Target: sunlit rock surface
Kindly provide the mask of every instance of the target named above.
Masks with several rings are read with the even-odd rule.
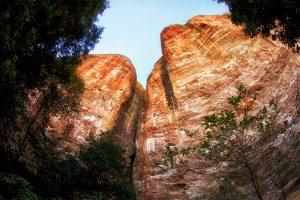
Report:
[[[167,169],[163,157],[164,149],[167,143],[179,147],[185,147],[195,144],[201,140],[201,136],[190,138],[187,134],[202,131],[201,123],[204,116],[217,112],[225,105],[228,97],[237,94],[236,86],[243,84],[256,95],[253,110],[259,110],[272,99],[276,100],[281,108],[280,121],[293,120],[298,109],[296,99],[300,84],[299,79],[300,60],[298,56],[278,43],[258,36],[252,39],[245,36],[241,27],[233,26],[228,16],[197,16],[188,21],[186,25],[173,25],[164,29],[161,34],[161,39],[163,55],[156,64],[148,80],[147,91],[147,106],[144,115],[144,120],[140,123],[136,143],[136,157],[133,175],[134,184],[138,194],[138,199],[179,199],[183,200],[196,199],[210,193],[217,183],[213,181],[214,167],[200,158],[189,159],[185,165],[179,165],[175,159],[174,169]]]
[[[144,90],[140,84],[136,82],[136,72],[130,60],[124,56],[118,55],[109,54],[105,55],[90,55],[78,68],[77,72],[84,82],[85,86],[85,90],[81,100],[79,112],[77,117],[68,120],[57,117],[52,119],[52,125],[48,130],[49,132],[60,133],[64,131],[68,125],[71,136],[79,140],[83,140],[90,135],[99,135],[103,132],[108,131],[112,132],[115,142],[122,145],[126,151],[128,162],[134,151],[134,143],[139,115],[143,106],[143,102]]]
[[[236,86],[243,84],[256,95],[252,111],[258,111],[272,99],[278,102],[280,108],[279,123],[288,122],[295,122],[295,115],[299,112],[298,103],[300,58],[280,43],[263,38],[259,36],[251,39],[245,36],[241,28],[231,24],[227,15],[221,16],[197,16],[188,21],[186,25],[173,25],[164,29],[161,34],[161,39],[163,55],[156,63],[148,81],[146,93],[136,79],[136,74],[131,62],[124,56],[111,54],[105,55],[91,55],[78,67],[78,73],[85,83],[85,91],[81,100],[79,116],[69,119],[58,117],[51,119],[51,125],[48,129],[49,133],[63,133],[67,128],[72,137],[80,141],[85,139],[89,135],[98,135],[107,130],[111,131],[115,142],[122,145],[126,152],[127,161],[133,168],[132,176],[134,185],[137,191],[137,200],[172,199],[182,200],[197,199],[210,194],[220,181],[215,177],[216,167],[203,158],[195,157],[188,159],[184,165],[180,164],[178,160],[174,160],[172,170],[163,157],[163,153],[167,144],[179,147],[191,146],[201,141],[203,136],[200,134],[195,137],[188,137],[189,134],[203,131],[201,126],[203,117],[219,111],[226,103],[228,97],[237,94]],[[299,191],[295,191],[289,196],[289,200],[296,200],[299,196]]]

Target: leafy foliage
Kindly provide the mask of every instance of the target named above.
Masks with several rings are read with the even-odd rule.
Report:
[[[21,1],[17,0],[7,1],[0,1],[0,132],[1,147],[0,152],[1,163],[0,170],[0,194],[7,198],[26,199],[109,199],[113,198],[122,199],[132,199],[134,195],[124,158],[124,150],[107,139],[90,138],[87,144],[80,146],[81,150],[75,153],[66,148],[61,148],[65,141],[57,141],[47,135],[45,130],[51,117],[55,116],[66,117],[77,111],[80,95],[83,91],[83,82],[76,74],[76,67],[97,42],[104,28],[96,26],[97,18],[108,6],[108,0],[78,0],[74,1],[30,0]],[[35,165],[33,169],[27,166],[28,163]],[[23,154],[27,149],[26,156]]]
[[[47,149],[43,145],[40,149],[40,154],[39,167],[36,173],[29,172],[25,173],[15,168],[7,170],[0,174],[0,194],[9,199],[19,195],[16,199],[92,199],[127,199],[134,199],[134,194],[132,185],[130,182],[128,167],[125,162],[124,154],[124,150],[107,138],[96,138],[90,137],[86,144],[82,144],[80,149],[77,153],[67,150],[58,151],[59,146],[53,141]]]
[[[235,186],[239,185],[234,182],[239,180],[236,178],[240,178],[242,177],[236,177],[234,180],[231,176],[230,178],[225,178],[225,180],[220,184],[219,188],[219,192],[218,192],[214,195],[203,199],[208,200],[234,200],[247,199],[248,195],[247,194],[246,188],[238,188]]]
[[[45,130],[51,117],[56,115],[65,116],[73,114],[77,110],[77,106],[84,87],[82,81],[75,72],[78,64],[94,46],[102,33],[103,28],[96,25],[97,18],[108,6],[108,1],[102,0],[88,1],[84,0],[72,1],[57,1],[47,0],[43,1],[29,0],[13,0],[11,1],[1,1],[0,6],[0,117],[0,130],[1,152],[3,151],[7,160],[18,160],[29,145],[35,150],[39,146],[44,146],[43,142],[47,139]]]
[[[163,157],[164,162],[165,160],[165,165],[167,165],[169,167],[173,167],[174,163],[174,157],[178,154],[178,150],[180,150],[176,147],[172,146],[168,144],[167,144],[165,148],[164,154]]]
[[[274,100],[270,101],[269,105],[264,107],[258,113],[249,113],[255,98],[242,84],[237,89],[238,95],[228,98],[228,106],[224,107],[220,112],[204,117],[203,123],[205,139],[195,146],[187,147],[179,149],[175,146],[167,146],[164,157],[169,165],[173,168],[172,162],[175,156],[178,158],[183,157],[187,158],[194,155],[201,155],[217,165],[221,163],[225,163],[224,167],[218,171],[229,174],[221,184],[218,192],[208,199],[232,199],[251,198],[264,199],[264,195],[273,195],[267,192],[271,186],[285,200],[288,193],[287,184],[300,174],[298,169],[300,164],[299,155],[299,133],[295,133],[289,129],[276,123],[276,118],[280,110]]]
[[[106,0],[87,1],[83,0],[75,1],[55,1],[47,0],[43,1],[27,0],[22,1],[16,0],[10,1],[1,1],[0,6],[0,89],[0,119],[5,118],[14,113],[17,106],[21,104],[26,98],[28,89],[33,88],[41,88],[48,85],[48,81],[59,83],[63,85],[68,83],[76,78],[75,69],[76,64],[80,61],[80,55],[85,54],[94,47],[103,29],[95,24],[98,14],[101,14],[108,5]]]
[[[110,140],[90,137],[87,145],[82,145],[80,151],[75,155],[68,154],[66,158],[61,158],[57,157],[53,159],[47,159],[44,163],[38,175],[41,187],[38,189],[42,191],[44,196],[58,196],[67,199],[77,198],[80,199],[107,199],[111,198],[124,199],[132,199],[134,195],[127,168],[125,163],[124,152],[120,146],[113,144]]]
[[[27,181],[27,180],[20,176],[16,174],[5,174],[0,172],[0,194],[7,198],[8,197],[12,199],[25,200],[37,200],[41,199],[39,196],[35,194],[34,189],[30,182]]]
[[[245,25],[245,31],[249,36],[253,37],[259,33],[265,36],[272,36],[274,40],[277,38],[294,49],[299,52],[300,47],[296,39],[300,37],[300,5],[299,1],[295,0],[228,0],[218,0],[218,2],[225,2],[229,6],[229,10],[231,13],[231,17],[232,21],[236,24],[241,24]]]

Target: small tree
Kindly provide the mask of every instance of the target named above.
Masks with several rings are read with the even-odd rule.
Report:
[[[267,189],[267,181],[271,181],[273,185],[277,186],[279,191],[283,197],[286,197],[285,185],[292,176],[286,177],[292,171],[285,168],[288,167],[294,170],[299,164],[299,160],[294,156],[298,150],[293,148],[292,145],[284,149],[279,147],[275,144],[280,133],[284,133],[286,129],[276,123],[276,118],[279,112],[279,109],[274,101],[270,101],[269,105],[265,107],[257,113],[250,113],[255,97],[242,85],[237,87],[238,95],[228,98],[229,106],[225,108],[218,114],[214,114],[204,117],[203,128],[204,126],[204,140],[198,145],[194,147],[180,148],[167,146],[164,157],[171,165],[173,157],[179,154],[186,156],[190,156],[194,154],[199,154],[216,163],[225,162],[231,169],[229,174],[232,180],[232,174],[237,173],[241,175],[235,179],[243,185],[247,187],[249,182],[252,187],[255,195],[258,199],[262,200]],[[228,188],[231,188],[232,192],[236,191],[235,195],[245,195],[245,193],[234,189],[228,185],[222,185],[221,192],[229,193]],[[272,165],[263,162],[273,161]],[[169,157],[172,159],[167,159]]]
[[[45,160],[42,164],[37,176],[38,180],[38,185],[37,187],[44,197],[59,197],[65,199],[124,199],[134,199],[134,194],[132,186],[130,182],[129,171],[125,162],[124,151],[120,146],[115,144],[107,137],[102,138],[90,137],[85,144],[81,144],[79,152],[75,153],[76,154],[68,152],[51,155],[48,154]],[[111,133],[102,133],[108,135]]]
[[[210,159],[219,161],[228,160],[233,162],[237,166],[241,168],[241,171],[246,172],[257,196],[259,200],[263,200],[261,187],[259,183],[259,178],[255,167],[251,161],[253,160],[253,156],[250,151],[253,144],[257,139],[258,135],[250,134],[249,133],[251,126],[260,116],[258,115],[249,115],[248,113],[250,106],[238,111],[243,115],[238,117],[236,111],[242,99],[246,98],[249,93],[242,85],[237,88],[239,93],[236,97],[230,97],[227,102],[235,108],[231,110],[224,108],[219,115],[213,114],[204,118],[205,140],[201,145],[201,149],[198,149],[203,152],[201,153]]]
[[[27,180],[20,176],[16,174],[8,174],[10,173],[5,174],[1,172],[0,173],[0,194],[5,198],[9,199],[28,200],[39,200],[41,199],[35,192],[33,187],[30,182],[27,181]]]
[[[27,95],[28,90],[35,88],[40,88],[47,87],[47,80],[55,80],[61,84],[67,84],[76,74],[76,67],[81,60],[81,56],[88,53],[96,44],[103,30],[104,29],[96,24],[97,18],[108,6],[108,1],[104,0],[95,0],[91,1],[79,0],[75,3],[72,1],[56,1],[46,0],[42,1],[30,0],[13,0],[7,1],[5,0],[0,2],[0,89],[0,124],[9,118],[13,118],[17,108],[22,107]]]
[[[0,151],[4,153],[0,157],[2,162],[9,160],[19,160],[29,143],[34,150],[33,145],[41,145],[45,136],[45,128],[51,116],[59,114],[65,115],[71,113],[79,102],[80,94],[83,90],[83,85],[81,80],[76,73],[76,69],[78,65],[89,51],[94,47],[104,29],[96,24],[98,18],[108,6],[109,1],[103,0],[96,0],[92,1],[80,0],[75,3],[71,1],[55,1],[47,0],[43,1],[29,0],[0,1],[0,107]],[[31,107],[32,102],[39,102]]]
[[[25,121],[23,125],[25,127],[24,132],[21,136],[20,142],[18,144],[18,148],[14,156],[14,160],[19,160],[26,148],[30,143],[33,148],[39,146],[43,146],[43,141],[49,137],[45,135],[45,130],[49,123],[50,118],[58,115],[67,118],[74,115],[78,111],[78,107],[81,93],[83,92],[83,84],[80,78],[75,78],[67,84],[58,84],[52,81],[49,83],[48,87],[38,90],[33,91],[31,99],[27,102],[28,106],[27,110],[30,111],[24,111],[23,115],[20,114],[19,118]],[[34,104],[31,102],[33,98],[36,103]]]

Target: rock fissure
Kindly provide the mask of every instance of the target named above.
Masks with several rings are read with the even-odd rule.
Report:
[[[136,159],[133,171],[133,179],[138,199],[180,199],[184,200],[201,198],[209,195],[218,188],[218,167],[200,157],[194,157],[181,164],[175,157],[172,170],[167,170],[163,155],[167,144],[179,147],[190,147],[202,140],[201,134],[188,138],[189,133],[201,133],[203,129],[201,125],[203,117],[220,111],[227,102],[227,98],[237,94],[236,86],[243,84],[257,95],[252,112],[259,110],[273,98],[278,98],[281,110],[280,118],[287,118],[284,116],[295,116],[297,112],[295,98],[299,90],[299,73],[300,61],[298,57],[279,43],[259,36],[255,38],[247,38],[244,34],[241,27],[237,27],[231,23],[228,15],[222,16],[197,16],[188,21],[186,25],[173,25],[164,29],[161,34],[163,56],[156,64],[147,82],[148,105],[146,109],[145,119],[136,139]]]
[[[180,164],[179,159],[174,159],[173,168],[169,170],[163,156],[167,144],[179,147],[189,147],[195,145],[203,139],[203,135],[198,134],[194,137],[189,137],[189,133],[200,133],[204,130],[201,125],[203,117],[221,110],[229,97],[237,94],[236,86],[242,83],[256,95],[252,112],[258,111],[273,98],[279,99],[280,114],[279,119],[283,122],[296,117],[299,103],[296,98],[299,92],[300,58],[280,43],[259,36],[254,38],[247,38],[240,27],[233,25],[227,15],[221,16],[197,16],[189,20],[186,25],[173,25],[164,29],[161,34],[163,56],[156,64],[148,79],[146,92],[139,83],[137,83],[135,70],[129,59],[123,56],[111,54],[105,55],[91,55],[78,69],[78,73],[84,81],[86,89],[82,99],[81,108],[78,118],[72,120],[74,125],[71,131],[76,139],[81,139],[90,134],[98,135],[107,130],[112,130],[115,142],[121,144],[124,149],[131,175],[137,194],[137,198],[142,200],[163,199],[176,199],[189,200],[201,198],[210,194],[218,187],[217,173],[219,168],[200,156],[187,159],[184,165]],[[55,118],[51,122],[57,125],[50,130],[56,132],[61,132],[66,124],[63,119]],[[300,124],[294,124],[295,129],[300,130]]]
[[[166,98],[168,107],[172,110],[178,111],[178,107],[176,98],[175,96],[173,87],[171,79],[169,74],[167,62],[166,63],[165,59],[162,59],[161,76],[163,87],[164,87],[165,97]]]

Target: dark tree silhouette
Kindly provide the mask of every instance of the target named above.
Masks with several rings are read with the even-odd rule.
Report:
[[[80,60],[80,55],[88,53],[94,46],[98,40],[103,29],[95,24],[98,15],[102,13],[108,6],[107,0],[96,0],[92,1],[82,0],[71,1],[65,0],[58,1],[48,0],[1,0],[0,3],[0,119],[6,118],[10,115],[15,114],[15,109],[23,103],[26,98],[28,89],[35,88],[40,88],[46,85],[48,80],[55,80],[59,84],[65,84],[76,77],[75,71],[75,67]]]
[[[236,24],[241,24],[245,25],[245,33],[252,37],[258,34],[261,34],[265,36],[272,36],[273,39],[279,39],[285,44],[294,49],[295,51],[299,52],[299,42],[297,45],[297,39],[299,39],[300,33],[300,2],[296,0],[216,0],[219,2],[223,2],[228,5],[231,16],[232,22]]]

